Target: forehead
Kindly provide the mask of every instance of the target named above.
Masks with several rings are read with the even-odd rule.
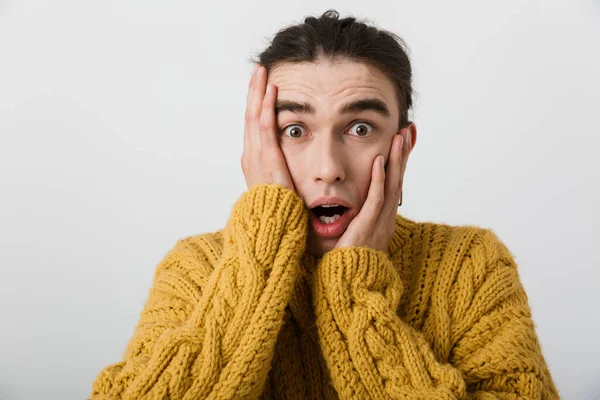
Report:
[[[334,105],[351,99],[367,97],[380,99],[386,103],[394,119],[398,118],[399,111],[394,87],[390,79],[386,77],[380,69],[369,64],[353,61],[336,61],[325,60],[317,62],[283,63],[272,69],[269,74],[268,81],[278,87],[278,99],[307,101],[316,105]]]

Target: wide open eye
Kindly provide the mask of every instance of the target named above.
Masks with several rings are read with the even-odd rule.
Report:
[[[302,126],[298,125],[291,125],[285,128],[283,133],[293,139],[298,139],[302,137],[304,129]]]
[[[374,127],[370,124],[365,122],[358,122],[354,124],[353,124],[350,129],[351,134],[361,137],[369,135],[372,131]]]

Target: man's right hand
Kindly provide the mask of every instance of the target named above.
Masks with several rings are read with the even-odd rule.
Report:
[[[259,64],[250,80],[245,118],[244,148],[241,160],[242,169],[249,189],[255,185],[269,183],[281,185],[291,190],[295,190],[285,159],[278,143],[278,130],[275,112],[275,107],[277,96],[277,87],[271,84],[267,85],[267,69]]]

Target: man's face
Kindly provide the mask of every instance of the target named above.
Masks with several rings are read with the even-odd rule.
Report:
[[[279,131],[279,142],[297,192],[309,208],[320,198],[334,196],[344,201],[349,207],[344,216],[341,230],[324,234],[325,226],[311,218],[307,247],[310,252],[319,255],[332,250],[348,224],[358,213],[366,200],[371,179],[373,162],[380,153],[388,159],[392,138],[398,133],[399,111],[393,83],[378,69],[363,63],[348,61],[322,61],[318,63],[285,63],[270,71],[268,81],[278,87],[276,112]],[[360,100],[369,100],[363,103],[344,111],[344,107]]]

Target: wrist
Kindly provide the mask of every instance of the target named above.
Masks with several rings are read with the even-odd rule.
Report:
[[[374,290],[381,291],[391,284],[400,283],[399,276],[395,270],[389,256],[388,252],[364,246],[350,246],[332,250],[324,255],[317,266],[317,271],[326,279],[328,284],[337,284],[344,282],[351,286],[356,286],[365,288],[369,290]]]
[[[233,208],[232,214],[227,224],[224,237],[226,245],[234,244],[237,249],[243,252],[250,250],[258,261],[271,258],[284,246],[293,253],[304,252],[307,233],[308,218],[302,199],[293,191],[277,184],[260,184],[252,187],[240,197]]]

